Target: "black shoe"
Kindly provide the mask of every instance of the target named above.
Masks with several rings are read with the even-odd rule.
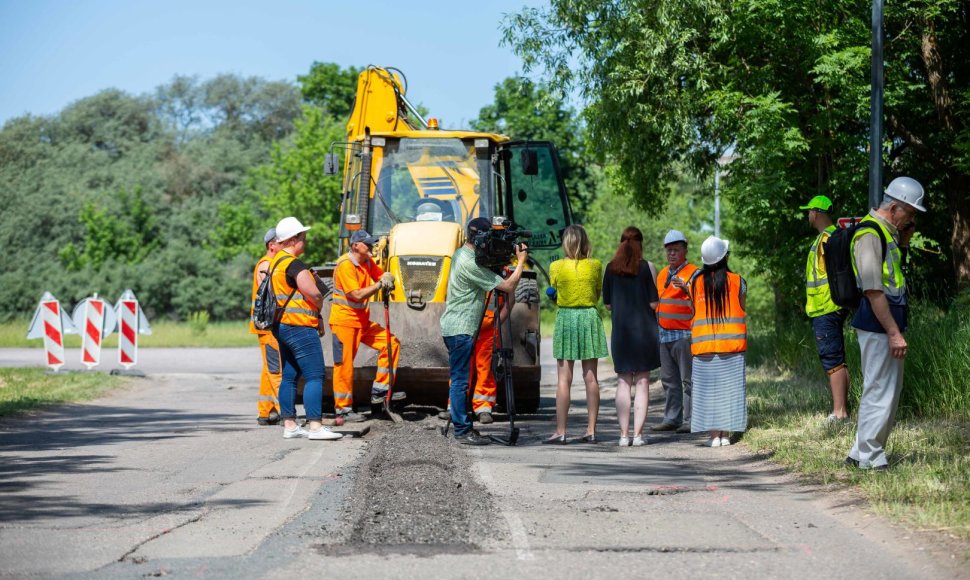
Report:
[[[564,434],[562,435],[554,435],[546,439],[542,440],[542,444],[559,445],[565,445],[567,442],[566,435]]]
[[[675,432],[679,434],[691,433],[691,427],[689,423],[682,423],[676,430]]]
[[[581,440],[579,441],[586,443],[597,443],[597,439],[595,434],[588,434],[579,439]]]
[[[848,456],[844,459],[844,463],[846,466],[858,468],[859,466],[859,461]]]
[[[456,441],[460,444],[474,446],[481,446],[488,445],[492,442],[486,437],[484,437],[474,431],[470,431],[462,436],[455,436]]]
[[[661,423],[661,424],[650,427],[650,430],[654,432],[675,431],[679,426],[674,424],[666,423]]]
[[[494,422],[494,418],[490,412],[483,412],[479,413],[477,417],[479,422],[482,424],[490,424]]]

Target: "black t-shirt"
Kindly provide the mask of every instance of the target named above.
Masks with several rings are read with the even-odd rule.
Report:
[[[295,257],[288,265],[285,272],[287,284],[292,288],[297,288],[296,277],[302,272],[309,269],[302,261]]]

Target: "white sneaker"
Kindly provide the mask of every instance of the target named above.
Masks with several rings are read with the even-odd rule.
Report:
[[[309,432],[301,426],[297,425],[294,429],[284,429],[283,436],[286,439],[299,438],[303,438],[307,437]]]
[[[720,447],[721,445],[721,438],[717,437],[713,437],[708,440],[708,441],[704,443],[704,446],[709,447]]]
[[[648,444],[648,440],[644,438],[641,436],[637,436],[633,438],[632,442],[632,446],[642,446]]]
[[[628,437],[620,437],[618,442],[618,446],[624,447],[630,445],[630,438]]]
[[[308,432],[308,439],[313,440],[338,440],[342,438],[342,434],[333,432],[328,426],[324,426],[317,430]]]
[[[731,441],[729,437],[721,437],[720,440],[720,446],[729,446],[731,445]]]

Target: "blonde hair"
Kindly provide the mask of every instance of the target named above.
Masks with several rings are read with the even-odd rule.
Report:
[[[590,257],[591,253],[591,246],[589,238],[585,230],[582,226],[574,224],[566,227],[562,235],[562,247],[567,259],[586,259]]]

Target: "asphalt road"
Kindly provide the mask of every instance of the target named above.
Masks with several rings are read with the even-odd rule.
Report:
[[[612,406],[615,384],[609,368],[603,368],[601,444],[539,445],[539,440],[552,432],[554,366],[547,360],[541,413],[518,420],[522,433],[518,447],[463,448],[439,436],[432,409],[407,409],[403,426],[373,420],[370,434],[333,443],[283,439],[278,427],[257,427],[254,421],[259,359],[254,349],[142,349],[138,367],[148,375],[97,401],[47,410],[21,418],[0,420],[0,576],[124,578],[158,575],[289,578],[315,574],[345,578],[473,578],[494,577],[614,578],[634,574],[665,578],[968,578],[960,559],[931,535],[904,532],[869,513],[850,493],[804,486],[741,445],[718,449],[703,448],[701,435],[655,435],[646,447],[621,449],[612,444],[618,432]],[[0,350],[0,366],[38,366],[39,350]],[[570,432],[581,436],[585,412],[577,376]],[[660,393],[654,391],[649,422],[659,421]],[[499,422],[483,430],[501,435],[508,425]]]

